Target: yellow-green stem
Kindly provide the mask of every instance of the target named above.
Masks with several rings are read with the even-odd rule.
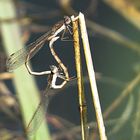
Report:
[[[75,58],[76,66],[77,76],[78,92],[79,102],[80,112],[81,128],[82,132],[81,130],[82,134],[82,140],[87,140],[87,124],[86,126],[87,122],[87,108],[85,98],[84,91],[84,87],[82,77],[82,66],[81,62],[80,49],[79,40],[78,25],[78,21],[76,20],[77,21],[73,21],[73,36],[74,42]]]

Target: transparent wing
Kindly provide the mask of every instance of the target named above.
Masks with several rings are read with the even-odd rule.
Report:
[[[10,56],[7,60],[6,64],[7,68],[8,71],[12,71],[17,68],[21,65],[25,63],[27,56],[28,55],[29,55],[29,59],[27,60],[30,60],[43,46],[47,40],[50,35],[51,35],[51,31],[48,31],[47,33],[43,35],[38,39],[34,42],[30,44],[25,48],[23,48],[19,50],[11,55]]]
[[[46,111],[45,111],[48,106],[49,102],[50,98],[49,100],[49,96],[48,87],[44,94],[38,106],[31,119],[26,129],[26,132],[31,135],[38,129],[45,118]]]
[[[34,42],[29,45],[28,45],[26,49],[23,48],[14,53],[8,58],[7,62],[6,66],[7,64],[7,69],[8,71],[12,71],[24,63],[25,63],[27,57],[29,54],[28,60],[30,60],[42,47],[47,40],[48,42],[48,38],[52,36],[50,35],[54,35],[55,32],[61,28],[64,23],[63,19],[62,21],[60,21],[53,26],[48,32],[43,35],[38,39]],[[61,30],[60,31],[61,33]],[[58,35],[58,32],[57,33]]]

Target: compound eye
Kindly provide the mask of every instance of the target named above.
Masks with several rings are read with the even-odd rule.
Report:
[[[50,69],[53,71],[54,70],[56,66],[52,65],[51,64]]]
[[[70,17],[66,16],[64,16],[64,21],[66,25],[70,24],[71,22],[71,21]]]
[[[57,71],[58,73],[58,69],[55,65],[51,65],[50,67],[51,71],[55,74]]]

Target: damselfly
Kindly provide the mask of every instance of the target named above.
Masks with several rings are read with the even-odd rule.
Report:
[[[32,134],[38,129],[40,125],[43,120],[44,117],[45,119],[45,115],[46,111],[44,111],[48,106],[50,97],[49,96],[49,92],[51,88],[55,89],[63,87],[65,85],[65,81],[67,81],[67,79],[66,79],[64,74],[62,73],[61,69],[57,68],[57,67],[53,65],[51,66],[50,67],[50,73],[48,77],[48,85],[44,93],[43,92],[43,97],[42,97],[40,102],[30,121],[26,129],[26,131],[28,134]],[[59,85],[57,85],[56,82],[59,77],[60,79],[65,80]]]
[[[70,25],[69,24],[71,23],[71,19],[70,18],[66,16],[63,21],[61,21],[54,25],[49,31],[34,42],[28,45],[26,49],[24,48],[21,49],[14,53],[8,58],[7,63],[7,67],[8,71],[11,71],[15,69],[24,63],[25,63],[26,67],[30,74],[37,75],[50,75],[48,76],[52,78],[49,79],[49,84],[47,89],[48,91],[48,88],[57,89],[59,89],[63,87],[71,78],[69,78],[69,75],[67,69],[55,52],[53,48],[53,45],[55,41],[59,38],[58,34],[62,32],[63,30],[63,32],[62,36],[65,32],[65,30],[69,30]],[[55,66],[50,66],[51,70],[47,71],[39,72],[35,72],[31,71],[31,70],[27,63],[43,46],[46,42],[47,41],[49,41],[49,44],[51,51],[52,54],[58,63],[61,68],[62,68],[60,73],[60,69]],[[46,93],[43,94],[43,98],[40,102],[40,103],[27,127],[27,132],[31,132],[35,129],[37,129],[40,124],[42,120],[41,114],[42,110],[42,106],[46,107],[48,104],[48,96],[47,92],[48,92],[47,90]],[[56,82],[57,78],[63,79],[64,80],[61,84],[57,85]],[[63,69],[64,75],[62,72]],[[45,116],[45,114],[42,115]],[[34,125],[35,123],[35,127]]]
[[[37,75],[45,75],[43,74],[49,75],[48,81],[48,85],[46,90],[43,95],[43,97],[39,104],[30,121],[28,125],[26,130],[27,132],[27,133],[31,134],[36,130],[37,130],[40,125],[42,121],[45,116],[45,111],[41,109],[45,108],[43,109],[47,108],[49,101],[49,97],[48,93],[49,89],[61,89],[66,83],[72,79],[73,78],[69,78],[69,75],[67,69],[63,63],[62,63],[60,59],[56,54],[53,48],[53,46],[54,42],[60,37],[55,37],[51,39],[49,44],[51,51],[51,52],[58,63],[60,65],[61,69],[60,69],[55,66],[54,65],[50,66],[50,70],[48,71],[39,72],[35,72],[31,71],[31,70],[27,63],[25,63],[26,66],[30,74]],[[63,82],[62,83],[57,85],[56,82],[58,78],[63,80]],[[27,62],[28,60],[28,55],[27,57]],[[63,69],[63,73],[62,71]]]
[[[58,38],[59,40],[59,36],[55,36],[57,37],[53,37],[49,42],[49,46],[52,54],[60,67],[63,71],[65,76],[65,79],[61,77],[61,78],[65,80],[66,81],[62,82],[64,83],[58,86],[55,86],[55,83],[54,85],[52,81],[52,87],[50,88],[59,89],[57,88],[62,88],[67,82],[68,81],[72,79],[73,78],[69,78],[69,74],[67,68],[62,62],[61,60],[56,53],[53,47],[53,45],[57,40]],[[30,60],[30,55],[28,54],[26,58],[26,60],[25,65],[28,71],[31,75],[47,75],[51,73],[50,69],[49,71],[47,70],[48,71],[36,72],[32,71],[28,64],[29,58]]]
[[[11,55],[10,56],[7,60],[7,69],[8,71],[12,71],[17,68],[21,65],[25,63],[27,60],[27,56],[29,61],[43,46],[47,41],[49,41],[63,31],[63,35],[68,28],[69,31],[69,26],[70,26],[69,24],[71,23],[71,19],[67,16],[66,17],[65,15],[64,20],[60,21],[53,26],[50,30],[39,38],[34,42],[30,44],[25,48],[23,48],[19,50]]]

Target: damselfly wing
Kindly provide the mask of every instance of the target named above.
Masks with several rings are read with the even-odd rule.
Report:
[[[17,68],[21,65],[25,63],[26,61],[27,56],[29,55],[28,60],[29,60],[43,47],[47,40],[48,41],[52,39],[52,38],[56,36],[63,31],[65,31],[68,27],[69,29],[69,24],[71,23],[71,19],[68,16],[64,17],[64,20],[60,21],[53,26],[50,30],[35,41],[27,46],[26,48],[23,48],[19,50],[11,55],[10,56],[7,60],[6,66],[7,64],[7,69],[8,71],[12,71]]]

